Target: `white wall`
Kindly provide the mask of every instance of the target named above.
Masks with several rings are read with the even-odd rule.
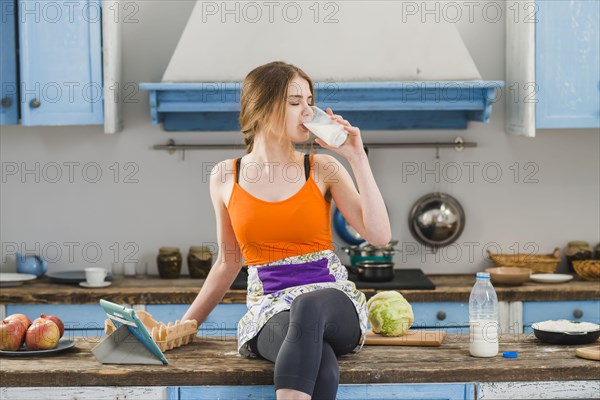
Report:
[[[128,253],[149,264],[150,272],[156,273],[155,257],[159,246],[180,246],[185,252],[189,246],[216,241],[214,215],[209,197],[207,172],[212,164],[223,159],[242,155],[243,151],[188,151],[184,162],[180,156],[152,150],[152,146],[173,138],[182,144],[237,139],[236,133],[168,133],[150,124],[148,98],[146,92],[134,92],[129,103],[124,104],[124,131],[116,135],[103,135],[101,127],[2,127],[0,138],[3,177],[0,197],[2,257],[2,270],[14,269],[13,255],[16,248],[23,250],[40,249],[46,257],[53,259],[51,270],[79,269],[92,264],[109,265],[115,256],[121,262]],[[440,150],[440,170],[448,173],[436,183],[434,175],[402,177],[402,173],[416,164],[420,171],[434,169],[435,151],[423,149],[373,149],[370,153],[371,165],[389,209],[394,237],[404,243],[405,250],[413,250],[415,242],[407,228],[408,213],[415,200],[429,192],[439,190],[455,196],[462,204],[467,214],[467,226],[457,245],[434,255],[419,247],[415,255],[397,255],[396,262],[404,268],[418,267],[429,273],[473,273],[489,265],[483,258],[483,250],[489,243],[498,243],[504,251],[530,251],[526,244],[532,241],[541,253],[548,253],[556,246],[564,247],[569,240],[587,240],[593,245],[600,240],[600,138],[597,131],[587,130],[540,131],[534,140],[508,136],[503,131],[504,104],[495,104],[490,125],[472,123],[467,131],[439,131],[363,132],[366,141],[378,139],[435,141],[452,140],[458,135],[469,141],[476,141],[480,147],[459,153],[452,150]],[[194,4],[190,1],[138,1],[139,9],[127,9],[139,21],[124,24],[124,86],[128,83],[160,81]],[[504,21],[485,22],[479,6],[470,22],[467,10],[457,26],[484,80],[504,80]],[[38,182],[34,174],[20,175],[25,169],[34,170],[37,164],[40,172]],[[498,182],[491,183],[495,176],[494,166],[499,166],[502,175]],[[452,183],[457,164],[463,176],[456,183]],[[62,176],[54,183],[56,168],[56,162],[61,168]],[[136,183],[125,183],[126,173],[132,173]],[[103,176],[93,183],[96,169],[96,162]],[[73,183],[69,179],[69,164],[74,166]],[[532,172],[535,183],[526,183],[526,175]],[[513,165],[518,165],[519,175],[515,183]],[[469,180],[469,165],[473,165],[473,182]],[[98,247],[103,255],[96,261],[95,251]],[[334,233],[336,246],[344,245]],[[248,51],[260,51],[260,46],[251,46]],[[120,173],[115,184],[115,164]],[[87,175],[82,174],[83,165],[88,165]],[[11,168],[17,168],[17,174],[10,175]],[[484,165],[488,165],[487,174],[482,173]],[[83,254],[84,247],[88,250],[87,259]]]

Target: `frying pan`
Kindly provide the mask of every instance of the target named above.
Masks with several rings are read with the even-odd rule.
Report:
[[[532,326],[535,336],[540,340],[547,343],[555,344],[576,345],[594,343],[600,336],[600,328],[593,331],[571,332],[562,332],[550,331],[539,329],[536,322]],[[571,321],[574,323],[579,323],[575,321]]]

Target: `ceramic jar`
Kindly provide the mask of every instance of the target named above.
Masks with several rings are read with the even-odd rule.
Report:
[[[581,241],[572,241],[569,242],[565,253],[568,266],[571,273],[575,273],[573,266],[573,261],[582,260],[587,260],[592,258],[592,250],[587,242]]]
[[[182,256],[179,248],[175,247],[162,247],[159,249],[159,253],[157,257],[157,264],[160,278],[165,279],[177,279],[180,275],[182,263]]]
[[[209,248],[205,246],[191,246],[187,258],[188,268],[191,278],[196,279],[205,279],[209,272],[212,265],[212,254]]]

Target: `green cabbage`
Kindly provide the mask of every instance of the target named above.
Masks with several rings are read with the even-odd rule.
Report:
[[[367,304],[369,321],[371,324],[373,332],[380,333],[385,336],[401,336],[410,328],[414,320],[412,308],[409,302],[397,291],[383,291],[370,298]]]

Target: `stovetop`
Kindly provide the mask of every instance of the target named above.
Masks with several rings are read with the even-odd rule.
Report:
[[[422,290],[434,290],[435,286],[423,272],[421,269],[394,269],[394,279],[387,282],[370,282],[360,281],[357,275],[350,270],[348,272],[348,279],[355,282],[357,289],[395,290],[401,289]],[[247,277],[246,266],[240,272],[231,286],[231,290],[247,290]]]

